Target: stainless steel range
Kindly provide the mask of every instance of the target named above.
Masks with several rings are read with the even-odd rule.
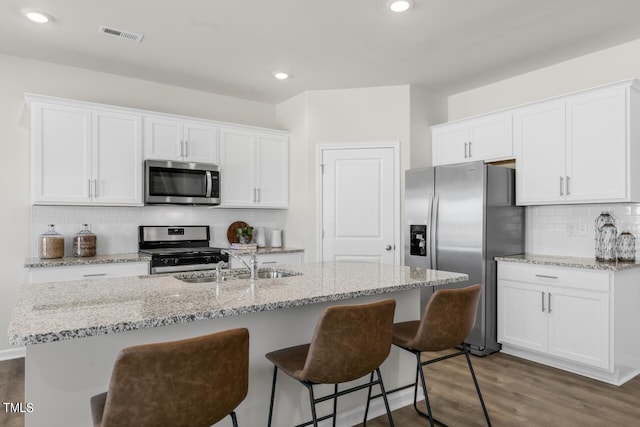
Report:
[[[220,260],[228,264],[229,256],[222,252],[222,248],[210,247],[210,228],[206,224],[196,226],[139,226],[139,253],[151,255],[151,274],[159,274],[163,273],[215,269]]]

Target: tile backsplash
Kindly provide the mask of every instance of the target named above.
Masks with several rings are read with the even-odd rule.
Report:
[[[229,245],[226,235],[228,226],[235,221],[244,221],[253,227],[265,227],[268,246],[271,229],[284,228],[287,210],[229,209],[219,209],[207,207],[181,206],[108,207],[58,206],[32,206],[31,253],[27,256],[38,257],[38,236],[48,230],[48,224],[55,224],[56,230],[65,237],[65,256],[71,256],[73,236],[82,229],[82,224],[87,223],[97,236],[97,254],[106,254],[138,252],[138,225],[209,225],[211,229],[211,246],[225,247]]]
[[[629,231],[636,236],[636,246],[640,237],[640,204],[619,204],[597,204],[542,206],[534,206],[526,208],[526,252],[536,254],[585,257],[591,258],[595,257],[595,220],[602,211],[610,211],[616,219],[616,225],[619,233],[623,231]]]

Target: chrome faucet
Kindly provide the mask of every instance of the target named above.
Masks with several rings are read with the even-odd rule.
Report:
[[[257,259],[255,251],[250,253],[250,264],[247,264],[238,254],[228,250],[224,249],[220,252],[227,254],[240,262],[249,272],[252,280],[256,278],[257,266]]]
[[[217,263],[216,268],[216,281],[221,281],[222,277],[222,268],[224,268],[228,266],[227,262],[221,261]]]

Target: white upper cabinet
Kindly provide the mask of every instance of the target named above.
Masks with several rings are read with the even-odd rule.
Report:
[[[566,133],[565,112],[565,106],[563,102],[547,102],[528,108],[516,111],[513,118],[514,128],[514,143],[516,159],[516,196],[518,204],[532,204],[544,202],[552,202],[561,203],[565,198],[564,190],[565,170],[565,137]]]
[[[168,160],[177,160],[181,161],[218,164],[219,160],[218,153],[217,127],[209,124],[177,120],[151,116],[145,118],[145,159]]]
[[[288,155],[288,137],[286,133],[264,132],[259,130],[221,127],[220,132],[220,164],[221,186],[221,207],[233,207],[270,208],[283,209],[288,207],[289,180]]]
[[[220,166],[221,196],[221,207],[288,209],[289,185],[289,163],[288,132],[219,122],[38,95],[24,94],[31,107],[31,143],[32,149],[31,176],[32,204],[73,205],[137,206],[143,205],[143,164],[145,159],[169,160],[216,164]]]
[[[491,161],[505,160],[513,157],[512,127],[511,114],[503,113],[496,113],[481,117],[432,127],[433,165],[442,165],[480,160]]]
[[[522,205],[623,202],[640,201],[640,169],[636,166],[640,160],[639,133],[637,119],[632,120],[631,110],[637,107],[638,93],[631,80],[623,83],[582,92],[555,100],[523,107],[514,112],[514,142],[516,158],[517,204]]]
[[[51,103],[34,99],[31,104],[32,188],[32,203],[37,204],[65,204],[142,205],[142,200],[142,116],[107,110],[87,108],[63,102]]]
[[[91,195],[95,203],[111,205],[137,205],[142,203],[142,149],[141,145],[142,125],[142,120],[140,116],[106,111],[94,111],[92,117],[92,159],[91,168],[94,181]]]

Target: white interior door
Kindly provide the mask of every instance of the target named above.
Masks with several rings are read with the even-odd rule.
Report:
[[[396,210],[398,198],[396,193],[398,174],[395,158],[394,147],[367,148],[350,148],[322,149],[321,154],[323,168],[322,177],[322,261],[354,260],[390,264],[396,264]]]

